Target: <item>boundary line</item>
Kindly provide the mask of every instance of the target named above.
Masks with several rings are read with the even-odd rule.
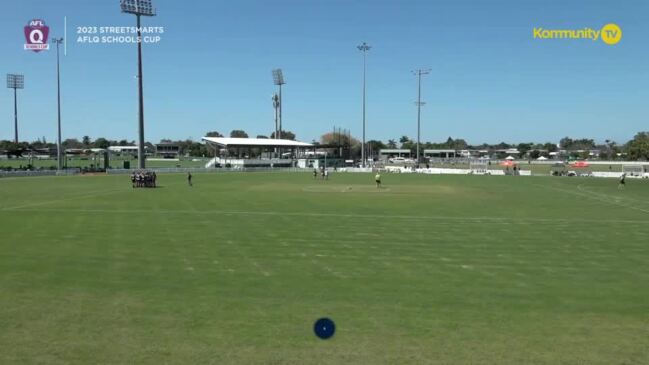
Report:
[[[578,192],[573,191],[556,187],[534,184],[533,185],[556,191],[567,193],[572,195],[577,196],[593,199],[600,202],[620,207],[625,208],[636,210],[645,213],[649,214],[649,210],[636,207],[621,203],[603,199],[595,194],[581,189],[581,183],[577,187]],[[647,223],[646,221],[642,223]]]
[[[257,211],[234,211],[212,210],[166,210],[158,209],[154,210],[146,209],[95,209],[55,208],[33,209],[25,209],[18,207],[4,208],[3,210],[30,212],[69,212],[86,213],[141,214],[145,213],[154,214],[172,214],[221,215],[277,216],[323,217],[361,218],[370,219],[385,218],[426,221],[430,221],[434,220],[448,222],[498,223],[506,224],[514,222],[529,223],[564,223],[568,224],[581,223],[615,223],[646,224],[647,220],[623,220],[615,219],[606,221],[591,219],[538,218],[500,217],[459,217],[437,216],[393,215],[369,214],[351,214],[329,213],[299,212]]]

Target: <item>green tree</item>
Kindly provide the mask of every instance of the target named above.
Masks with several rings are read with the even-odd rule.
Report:
[[[0,150],[5,150],[6,152],[7,157],[11,156],[12,155],[20,158],[25,151],[27,146],[26,146],[22,143],[14,143],[13,141],[9,141],[5,140],[5,141],[0,142]]]
[[[547,142],[543,144],[543,149],[547,150],[549,152],[556,152],[558,148],[557,148],[556,144],[549,142]]]
[[[65,148],[81,148],[82,146],[82,144],[78,139],[74,138],[67,138],[69,139],[65,139],[62,143],[62,146]]]
[[[336,134],[329,132],[321,135],[319,142],[320,144],[329,145],[337,145],[339,144],[343,146],[353,146],[361,144],[357,139],[352,136],[345,134]]]
[[[468,143],[463,139],[455,139],[450,146],[450,148],[457,150],[463,150],[468,148]]]
[[[201,143],[193,142],[187,146],[186,149],[187,153],[191,156],[198,157],[208,156],[212,156],[214,153],[213,149],[209,150],[206,145],[205,145]]]
[[[532,148],[533,143],[519,143],[517,147],[518,151],[520,152],[520,156],[525,156]]]
[[[377,152],[377,154],[380,149],[384,149],[387,147],[386,146],[382,141],[376,140],[370,140],[366,142],[366,143],[368,147],[366,148],[370,148],[370,146],[372,150]]]
[[[217,131],[210,131],[206,133],[207,138],[208,137],[222,137],[224,136]]]
[[[230,133],[230,137],[233,138],[248,138],[248,134],[245,131],[241,130],[232,130]]]
[[[530,159],[535,159],[539,158],[541,154],[539,150],[538,149],[534,149],[534,150],[529,151],[529,155]]]
[[[292,140],[296,140],[296,135],[292,132],[287,130],[283,130],[280,135],[281,139]],[[275,132],[272,132],[270,136],[271,140],[275,138]]]
[[[454,143],[454,142],[453,138],[449,136],[446,141],[445,144],[447,148],[452,148],[452,147]]]
[[[649,132],[638,132],[631,141],[628,142],[626,146],[627,148],[628,157],[633,160],[649,160]]]
[[[603,149],[601,155],[600,153],[601,159],[606,159],[613,160],[617,158],[617,153],[619,153],[620,149],[616,142],[608,139],[604,142],[606,142],[605,149]],[[605,156],[602,156],[602,155],[605,150]]]
[[[402,149],[410,150],[411,153],[415,153],[416,149],[416,142],[409,140],[404,143],[402,143],[401,148]]]
[[[82,145],[83,143],[84,147],[89,147],[91,145],[91,141],[92,142],[90,137],[86,135],[87,136],[83,136],[82,141]]]
[[[569,137],[565,137],[560,140],[559,144],[562,149],[569,149],[573,147],[574,141]]]
[[[102,137],[98,138],[94,141],[94,146],[97,148],[105,149],[109,147],[110,146],[110,142],[106,139]]]

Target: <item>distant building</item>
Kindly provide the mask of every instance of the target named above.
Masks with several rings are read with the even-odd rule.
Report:
[[[169,158],[171,159],[180,157],[181,149],[180,145],[172,143],[168,143],[160,143],[155,145],[155,155],[159,157],[165,158]]]
[[[400,157],[409,158],[411,157],[411,151],[408,149],[381,149],[379,152],[379,159],[382,160],[388,160],[395,157],[402,158]]]
[[[137,155],[138,153],[138,146],[108,146],[108,151],[114,154],[123,155]],[[145,151],[149,150],[147,146],[144,147]]]
[[[453,158],[457,157],[458,153],[453,149],[424,149],[423,153],[424,157],[431,158]]]

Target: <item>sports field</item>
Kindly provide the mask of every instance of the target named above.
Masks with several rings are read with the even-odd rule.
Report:
[[[615,179],[540,177],[451,176],[402,174],[383,175],[384,188],[375,189],[371,174],[332,174],[329,181],[314,180],[310,173],[215,173],[194,175],[194,187],[187,186],[184,175],[159,175],[159,189],[132,189],[127,175],[24,178],[0,178],[0,363],[296,364],[649,364],[649,181],[631,180],[619,191]],[[320,317],[331,317],[337,324],[336,334],[327,341],[313,335],[313,323]]]

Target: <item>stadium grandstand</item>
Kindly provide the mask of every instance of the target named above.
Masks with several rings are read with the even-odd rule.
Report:
[[[206,143],[208,147],[213,148],[215,152],[215,157],[208,161],[205,168],[218,167],[296,167],[301,160],[307,160],[314,157],[315,145],[308,143],[283,139],[247,138],[209,137],[203,137],[202,140]],[[313,152],[307,155],[308,150]]]

